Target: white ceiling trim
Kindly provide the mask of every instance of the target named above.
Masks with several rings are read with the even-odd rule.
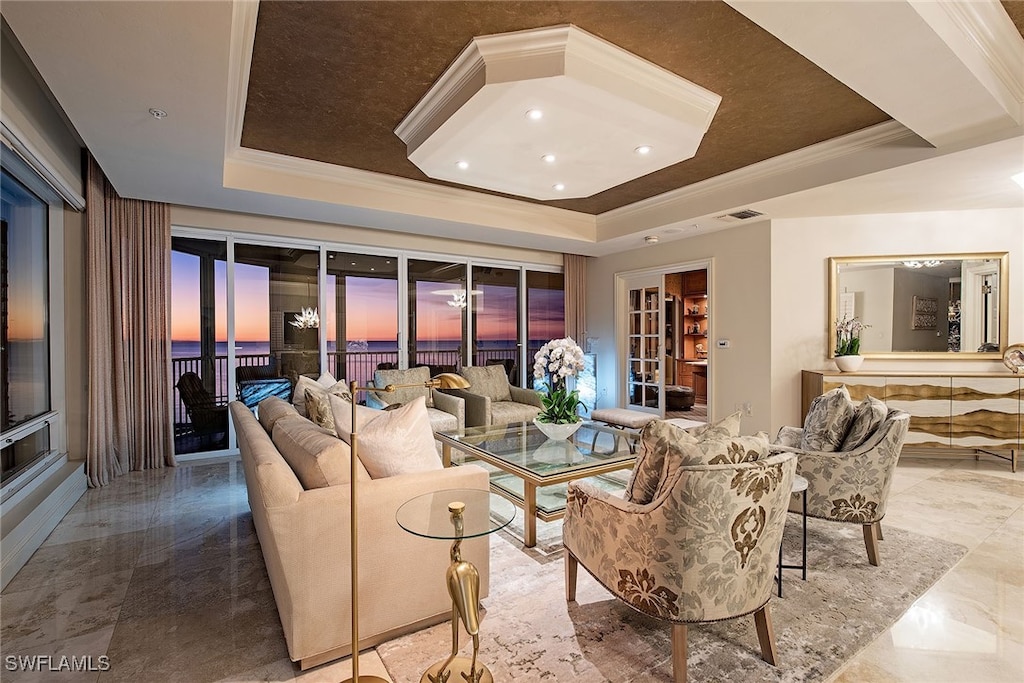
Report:
[[[858,154],[880,147],[905,140],[918,139],[914,133],[895,121],[890,121],[781,155],[619,208],[611,210],[600,215],[599,225],[610,221],[642,221],[645,214],[681,208],[699,198],[725,191],[733,191],[754,182],[785,175],[799,169]]]
[[[232,7],[227,95],[227,114],[225,144],[225,158],[229,157],[234,150],[240,148],[247,98],[247,90],[251,66],[259,4],[258,0],[234,0]]]
[[[969,3],[944,1],[916,6],[920,13],[934,7],[946,13],[950,21],[973,46],[984,61],[988,71],[998,82],[997,89],[1002,90],[1001,98],[1008,110],[1017,109],[1016,122],[1024,124],[1021,109],[1024,104],[1024,40],[1009,17],[998,2],[973,2]],[[974,72],[983,80],[986,75],[983,69],[982,73]]]
[[[439,219],[473,223],[483,227],[491,227],[589,242],[595,242],[596,218],[589,214],[446,186],[262,151],[238,147],[224,161],[224,187],[404,214],[426,215]]]
[[[755,0],[726,0],[733,7],[935,146],[953,145],[998,131],[1021,126],[1021,102],[1008,94],[1003,79],[992,68],[1004,58],[1012,64],[1013,54],[993,60],[992,50],[980,47],[1002,38],[1011,54],[1024,49],[1020,34],[1008,35],[1005,25],[1011,21],[997,0],[975,0],[970,4],[991,5],[988,9],[975,8],[969,15],[962,0],[861,2],[759,2]]]

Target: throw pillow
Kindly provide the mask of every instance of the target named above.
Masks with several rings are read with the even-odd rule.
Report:
[[[316,381],[301,374],[297,379],[291,403],[302,417],[308,417],[306,402],[306,390],[325,391],[335,393],[348,392],[348,384],[346,380],[337,380],[328,372],[324,372]]]
[[[503,366],[496,365],[494,366],[472,366],[463,368],[462,374],[470,384],[469,392],[475,394],[489,397],[492,401],[511,401],[511,395],[508,378]]]
[[[307,388],[305,392],[306,396],[306,407],[308,419],[319,426],[329,430],[334,431],[335,427],[334,419],[330,403],[328,399],[329,393]]]
[[[430,380],[430,369],[426,366],[421,366],[405,370],[377,370],[374,374],[374,385],[381,390],[388,385],[415,384],[424,384]],[[377,392],[381,399],[388,404],[398,403],[403,404],[421,396],[425,398],[427,407],[433,407],[432,392],[427,386],[415,386],[397,389],[392,393]]]
[[[373,411],[378,414],[366,424],[360,422],[357,426],[358,440],[358,458],[373,479],[409,473],[444,469],[434,445],[434,439],[424,398],[419,397],[392,411]],[[335,424],[346,426],[351,420],[351,404],[336,396],[330,396],[330,400],[335,416]],[[347,436],[351,439],[351,430],[347,429]],[[339,428],[339,437],[345,438]]]
[[[626,499],[638,504],[647,504],[655,498],[660,485],[671,471],[681,465],[706,464],[718,452],[708,455],[697,445],[710,440],[738,437],[741,414],[737,412],[717,422],[688,429],[682,429],[666,421],[656,420],[648,423],[640,433],[640,453],[626,489]],[[730,456],[737,459],[746,454],[745,449],[742,454],[738,452]],[[758,454],[749,456],[753,460],[763,455],[757,447]]]
[[[813,400],[805,420],[800,448],[804,450],[826,452],[834,452],[840,447],[853,420],[856,409],[850,398],[847,388],[843,385],[818,396]]]
[[[838,450],[843,451],[850,451],[862,445],[874,434],[884,421],[888,412],[887,407],[882,401],[871,396],[867,396],[856,409],[851,425]]]
[[[350,443],[352,419],[351,415],[352,405],[351,397],[347,394],[343,396],[334,395],[335,397],[330,403],[334,421],[336,434],[346,443]],[[382,416],[386,411],[356,404],[356,419],[360,433],[372,421]]]

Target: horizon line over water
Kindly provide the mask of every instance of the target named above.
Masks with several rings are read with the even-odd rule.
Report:
[[[196,357],[200,355],[200,342],[188,340],[171,340],[171,358]],[[236,341],[235,348],[239,355],[270,355],[270,343],[268,339],[263,341]],[[461,345],[461,339],[424,340],[420,345],[432,347],[423,349],[424,352],[457,350]],[[480,340],[476,343],[479,349],[502,350],[516,348],[518,342],[510,340]],[[399,347],[395,340],[374,340],[366,342],[367,346],[366,351],[373,352],[397,351]],[[227,356],[228,343],[224,341],[217,341],[214,352],[219,356]],[[337,351],[336,342],[328,341],[328,353]],[[531,340],[529,346],[539,346],[548,340]],[[281,349],[289,351],[294,349]]]

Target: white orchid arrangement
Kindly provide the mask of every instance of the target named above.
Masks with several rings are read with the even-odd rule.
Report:
[[[571,337],[548,341],[535,355],[533,372],[535,379],[547,379],[549,390],[541,396],[544,408],[537,419],[542,422],[557,424],[575,423],[581,420],[576,410],[582,404],[577,391],[567,392],[566,383],[568,377],[577,375],[584,367],[584,352]]]
[[[862,331],[869,326],[865,324],[856,317],[850,318],[845,318],[835,321],[836,339],[835,356],[854,355],[859,355]]]

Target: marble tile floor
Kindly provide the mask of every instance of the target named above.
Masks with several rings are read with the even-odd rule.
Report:
[[[3,657],[2,681],[341,681],[351,674],[347,659],[303,672],[289,661],[246,499],[240,463],[235,460],[128,474],[107,487],[88,491],[0,596],[0,647]],[[831,677],[834,683],[908,681],[1024,681],[1024,472],[1010,473],[1007,463],[991,458],[944,458],[905,456],[897,469],[885,524],[964,544],[970,551],[890,628]],[[91,657],[92,671],[29,672],[12,670],[15,657],[46,656],[55,668],[62,656]],[[361,672],[388,677],[381,661],[372,651],[361,658]]]

